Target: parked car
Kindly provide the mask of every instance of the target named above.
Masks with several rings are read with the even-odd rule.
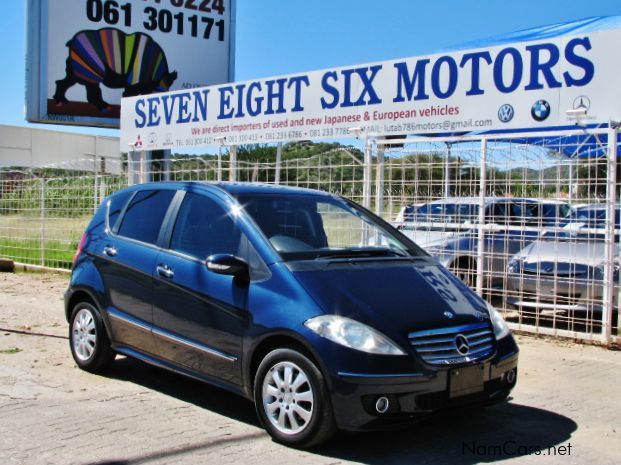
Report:
[[[437,257],[442,264],[450,269],[468,285],[474,286],[478,268],[478,226],[480,222],[480,197],[457,197],[433,201],[418,208],[413,223],[402,228],[404,233],[431,254]],[[484,242],[483,269],[485,273],[485,288],[504,284],[507,262],[513,255],[538,237],[541,228],[555,225],[567,215],[570,209],[569,204],[563,201],[530,199],[525,198],[489,197],[484,199]]]
[[[605,247],[605,234],[606,206],[601,204],[579,206],[571,214],[561,231],[550,231],[515,255],[508,264],[509,292],[507,296],[507,303],[522,310],[538,311],[543,310],[563,310],[569,312],[601,312],[604,283]],[[621,251],[618,232],[615,236],[613,274],[614,288],[613,297],[616,306],[619,285],[619,263],[618,258]],[[615,210],[615,229],[620,229],[621,207],[617,206]]]
[[[79,368],[97,373],[110,365],[117,352],[218,386],[254,400],[259,419],[276,441],[306,448],[327,439],[337,428],[356,430],[407,421],[418,414],[466,404],[495,402],[506,398],[516,382],[518,348],[500,314],[432,258],[382,219],[345,199],[317,191],[252,184],[175,182],[147,184],[124,189],[106,199],[91,221],[79,245],[65,299],[71,351]]]

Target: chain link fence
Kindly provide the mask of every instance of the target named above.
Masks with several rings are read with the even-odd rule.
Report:
[[[260,182],[323,190],[350,198],[381,215],[434,256],[503,313],[514,329],[606,343],[618,343],[619,243],[618,170],[616,153],[608,147],[607,140],[617,133],[594,130],[590,144],[577,143],[579,131],[536,137],[531,134],[491,138],[461,137],[368,141],[363,150],[341,147],[308,157],[265,162],[238,160],[233,149],[217,156],[180,157],[148,163],[144,157],[129,157],[132,162],[90,158],[86,160],[25,171],[18,168],[0,168],[0,255],[21,263],[68,270],[79,239],[94,210],[105,196],[130,184],[155,180]]]

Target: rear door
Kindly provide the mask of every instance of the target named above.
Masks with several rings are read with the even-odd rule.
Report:
[[[101,244],[101,250],[96,251],[98,266],[103,280],[105,292],[105,306],[112,328],[112,338],[116,344],[135,348],[148,353],[155,353],[152,335],[152,275],[158,251],[157,243],[163,223],[176,192],[175,190],[160,189],[156,190],[139,190],[133,195],[116,224],[110,225],[111,229]],[[112,222],[119,211],[113,211]]]
[[[216,377],[235,384],[241,384],[241,370],[242,334],[247,318],[247,306],[248,286],[239,284],[233,277],[210,272],[205,265],[205,259],[211,254],[228,254],[243,257],[249,245],[237,224],[234,215],[219,199],[206,193],[195,193],[187,192],[181,203],[170,237],[169,247],[158,254],[155,265],[154,284],[154,323],[153,332],[161,357],[211,377]]]

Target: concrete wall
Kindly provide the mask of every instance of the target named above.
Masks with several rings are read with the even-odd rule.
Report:
[[[57,166],[62,168],[83,170],[90,169],[94,166],[94,155],[106,158],[106,172],[116,172],[120,167],[120,153],[119,138],[35,129],[24,127],[0,125],[0,168],[9,166],[34,168],[38,167]]]

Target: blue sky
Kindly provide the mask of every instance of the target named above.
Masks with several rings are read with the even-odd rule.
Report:
[[[474,40],[522,29],[593,16],[621,15],[621,2],[617,0],[521,0],[514,2],[495,0],[434,0],[430,1],[404,0],[334,0],[328,1],[292,0],[238,0],[236,54],[236,79],[240,80],[424,54]],[[26,33],[26,0],[3,0],[0,18],[0,34],[2,49],[0,124],[28,125],[24,118]],[[83,128],[80,132],[117,135],[117,131]],[[46,129],[77,131],[72,127],[45,125]]]

